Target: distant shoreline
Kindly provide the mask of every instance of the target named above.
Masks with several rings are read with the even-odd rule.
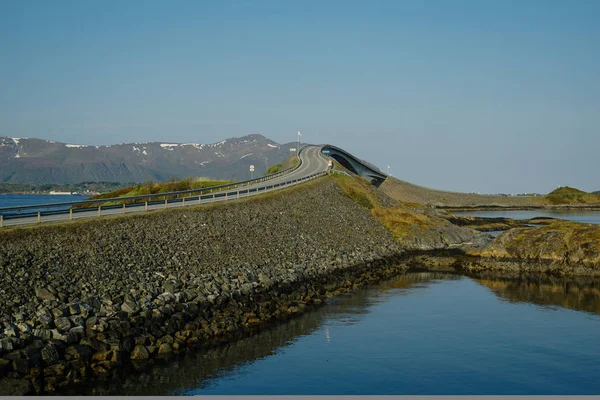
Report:
[[[88,196],[100,194],[96,192],[88,193],[62,193],[40,192],[10,192],[8,193],[0,193],[0,196],[7,195],[30,195],[34,196],[39,195],[60,196]]]
[[[508,206],[471,206],[467,207],[463,206],[459,207],[447,206],[437,206],[434,208],[450,212],[461,212],[484,211],[518,211],[541,210],[568,210],[591,211],[600,211],[600,205],[576,205],[570,204],[568,205],[555,205],[533,206],[516,206],[512,207]]]

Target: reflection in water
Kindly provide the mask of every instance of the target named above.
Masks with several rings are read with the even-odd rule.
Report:
[[[447,274],[427,273],[409,273],[379,284],[375,293],[367,288],[348,293],[329,299],[326,305],[285,321],[277,323],[254,334],[213,348],[193,351],[174,360],[162,361],[154,360],[154,364],[146,367],[142,373],[134,372],[123,378],[116,374],[94,384],[75,389],[77,393],[95,395],[130,395],[183,394],[188,390],[206,387],[209,381],[224,375],[236,374],[241,366],[277,353],[282,348],[291,344],[297,339],[310,334],[319,329],[324,319],[331,319],[336,324],[346,326],[358,323],[364,315],[369,314],[369,307],[392,295],[408,294],[410,288],[423,285],[437,279],[459,279]],[[328,327],[325,332],[326,341],[331,342],[331,336]]]
[[[175,360],[156,362],[142,372],[116,375],[78,390],[79,394],[113,395],[210,394],[543,394],[589,394],[600,388],[594,379],[600,372],[596,361],[600,353],[592,346],[595,329],[600,326],[600,318],[589,318],[567,311],[551,316],[535,307],[523,307],[522,303],[557,306],[600,314],[598,283],[581,280],[562,280],[546,277],[507,279],[492,274],[478,275],[470,280],[461,275],[433,272],[411,272],[378,284],[329,299],[323,306],[229,343],[188,353]],[[566,373],[574,376],[560,380]]]
[[[477,211],[455,212],[456,216],[468,216],[488,218],[509,218],[518,220],[527,219],[532,219],[538,217],[546,217],[555,218],[585,223],[600,224],[600,211],[596,210],[506,210],[504,211]]]
[[[474,276],[476,281],[492,290],[497,295],[511,302],[525,302],[545,306],[557,306],[596,314],[600,314],[600,285],[598,281],[581,278],[572,278],[568,279],[552,277],[545,275],[541,276],[519,277],[511,279],[492,273]]]

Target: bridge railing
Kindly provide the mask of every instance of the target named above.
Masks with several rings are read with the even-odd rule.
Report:
[[[56,222],[66,220],[65,214],[68,214],[68,220],[72,220],[82,218],[86,218],[123,215],[127,213],[150,211],[184,206],[208,204],[223,201],[235,200],[268,192],[284,187],[298,184],[326,175],[328,171],[323,171],[306,176],[273,184],[244,189],[239,187],[234,190],[226,190],[215,192],[208,194],[149,202],[127,204],[106,206],[107,207],[98,206],[97,209],[74,209],[45,212],[40,212],[30,215],[28,221],[15,221],[15,218],[5,220],[3,225],[0,217],[0,227],[5,226],[41,224],[43,222]],[[80,215],[85,212],[87,215]],[[23,215],[19,219],[25,218]]]
[[[244,181],[240,181],[211,187],[144,195],[99,199],[52,203],[18,206],[4,207],[0,207],[0,227],[2,227],[3,220],[8,220],[12,218],[22,218],[28,216],[39,216],[41,212],[45,214],[52,213],[60,213],[73,212],[73,208],[77,206],[92,206],[90,207],[83,207],[75,212],[82,210],[87,212],[91,208],[101,207],[108,203],[121,202],[144,203],[151,203],[162,198],[165,202],[170,197],[178,198],[182,196],[202,195],[208,193],[246,186],[274,179],[298,169],[302,164],[302,159],[298,157],[298,162],[293,166],[275,173]],[[303,146],[299,151],[298,155],[304,150],[307,146]],[[112,204],[106,207],[114,207]]]

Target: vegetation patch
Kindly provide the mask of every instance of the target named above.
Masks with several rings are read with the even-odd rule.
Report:
[[[416,208],[407,207],[398,202],[392,202],[391,204],[384,194],[377,192],[366,179],[337,175],[332,178],[339,184],[345,194],[357,203],[370,210],[372,215],[377,218],[387,230],[391,232],[396,239],[402,240],[422,235],[428,235],[428,231],[434,228],[451,225],[449,222],[441,218],[428,214],[424,211],[423,206]]]
[[[600,226],[567,221],[558,220],[541,227],[529,227],[512,229],[495,238],[487,247],[481,250],[472,250],[469,254],[486,257],[544,261],[600,267]]]
[[[282,163],[280,169],[283,170],[290,168],[298,164],[299,160],[297,156],[296,155],[292,155],[294,156],[291,156],[286,160]]]
[[[266,172],[267,175],[276,173],[280,171],[281,169],[282,164],[276,164],[269,167]]]
[[[560,187],[545,196],[549,203],[554,204],[592,204],[600,202],[600,196],[596,194],[590,193],[585,192],[578,189],[566,186],[564,187]]]
[[[207,188],[217,186],[229,184],[233,182],[228,180],[211,180],[200,178],[188,178],[181,180],[177,180],[173,179],[167,182],[163,182],[159,183],[149,182],[107,193],[91,197],[90,200],[123,197],[148,195],[190,190]]]
[[[380,208],[380,205],[368,182],[361,178],[356,178],[345,176],[335,175],[334,177],[335,181],[339,184],[345,194],[359,204],[366,208],[372,210],[375,208]]]

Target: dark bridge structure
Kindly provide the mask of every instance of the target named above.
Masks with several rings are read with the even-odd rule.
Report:
[[[338,147],[330,145],[323,145],[321,151],[323,154],[332,158],[341,164],[346,169],[353,173],[369,180],[375,186],[379,187],[384,182],[387,177],[387,175],[380,171],[376,166],[358,158]]]

